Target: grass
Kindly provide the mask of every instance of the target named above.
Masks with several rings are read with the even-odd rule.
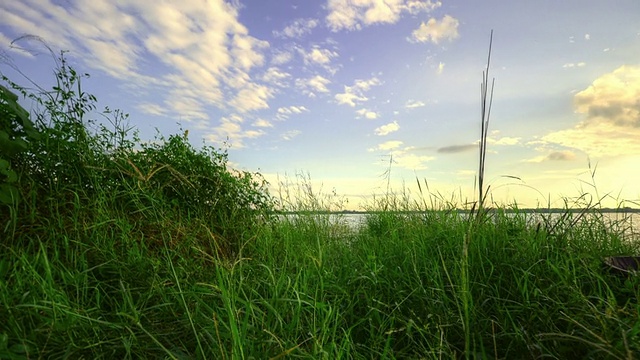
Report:
[[[167,246],[158,252],[142,241],[125,219],[116,221],[122,243],[118,246],[107,223],[92,232],[94,242],[69,241],[81,237],[78,232],[49,229],[52,245],[36,241],[30,246],[8,248],[3,257],[2,313],[4,356],[112,358],[164,357],[173,358],[449,358],[463,356],[466,338],[465,324],[469,324],[470,350],[487,358],[631,358],[639,351],[638,279],[622,280],[602,273],[599,260],[605,255],[635,251],[605,224],[585,222],[559,237],[526,227],[526,215],[495,214],[493,221],[479,228],[467,251],[468,260],[463,261],[463,241],[469,224],[453,213],[433,212],[410,215],[387,212],[370,216],[360,232],[337,237],[310,217],[291,221],[284,220],[262,227],[254,242],[247,244],[241,257],[227,262],[212,257],[186,258]],[[161,238],[168,244],[173,236],[169,233]],[[462,293],[467,278],[469,294]],[[587,236],[595,230],[602,236]],[[194,243],[187,235],[183,241]]]
[[[634,359],[640,354],[639,277],[621,278],[602,271],[601,258],[614,254],[639,254],[638,243],[625,238],[624,223],[611,223],[595,208],[541,219],[541,226],[532,226],[532,214],[500,208],[470,218],[458,213],[453,203],[425,194],[422,206],[392,192],[372,205],[362,227],[352,230],[338,217],[317,211],[336,208],[342,202],[316,193],[304,182],[297,188],[305,198],[294,204],[295,194],[284,192],[278,201],[299,213],[294,216],[272,216],[278,203],[265,193],[259,174],[229,172],[224,152],[193,149],[182,134],[146,144],[124,133],[126,127],[94,128],[85,118],[92,103],[81,91],[78,75],[62,65],[59,87],[65,106],[44,96],[34,122],[40,136],[26,136],[14,125],[12,139],[24,138],[30,145],[15,153],[2,153],[6,168],[20,176],[1,178],[12,187],[0,213],[0,359],[66,358],[269,359],[448,359],[452,358],[505,359],[571,358]],[[1,120],[16,125],[10,116]]]

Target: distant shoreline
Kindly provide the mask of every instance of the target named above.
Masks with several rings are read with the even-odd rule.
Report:
[[[502,208],[498,209],[492,208],[488,209],[491,213],[502,212],[511,214],[516,213],[523,213],[532,214],[536,213],[541,214],[564,213],[568,211],[575,213],[588,212],[634,214],[640,213],[640,208],[626,208],[605,208],[595,209],[573,208],[569,209],[563,208],[548,208],[544,209],[530,208],[516,209]],[[353,210],[331,211],[276,211],[275,214],[285,215],[302,214],[335,215],[358,215],[377,214],[387,212],[402,214],[411,214],[429,212],[455,212],[463,214],[472,212],[470,210],[460,209],[452,209],[448,210],[429,210],[395,211],[367,211]]]

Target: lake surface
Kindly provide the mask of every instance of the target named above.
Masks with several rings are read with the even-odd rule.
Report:
[[[600,213],[590,213],[584,214],[584,218],[602,216],[602,221],[605,221],[609,226],[622,231],[628,236],[640,238],[640,213],[630,212],[632,213],[614,212],[602,212]],[[338,214],[331,214],[315,215],[332,224],[343,224],[354,230],[355,230],[365,225],[366,219],[370,214],[364,213],[348,213],[344,214],[340,213]],[[525,216],[527,220],[532,226],[536,226],[540,222],[545,223],[544,219],[552,223],[561,218],[562,214],[558,212],[550,213],[538,213],[531,212],[527,213],[520,213],[521,216]],[[576,210],[572,215],[572,219],[576,219],[580,215],[580,211]],[[460,212],[458,216],[465,217],[469,214]],[[507,213],[507,216],[512,215],[516,215]],[[298,216],[296,215],[286,215],[289,216]]]

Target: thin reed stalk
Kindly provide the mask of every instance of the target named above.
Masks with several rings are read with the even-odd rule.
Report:
[[[486,197],[484,186],[485,166],[488,129],[492,103],[495,80],[495,78],[492,79],[490,90],[489,89],[489,74],[493,36],[493,30],[491,30],[488,55],[486,69],[482,74],[481,93],[481,130],[479,158],[478,183],[478,214],[481,214],[484,206],[484,202]]]

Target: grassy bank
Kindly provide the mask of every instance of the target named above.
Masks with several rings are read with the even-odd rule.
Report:
[[[207,254],[199,243],[198,223],[159,217],[158,230],[148,233],[127,217],[96,219],[92,223],[57,226],[47,223],[47,239],[20,237],[20,242],[4,248],[2,259],[2,356],[94,358],[269,358],[287,355],[294,358],[462,358],[466,346],[472,357],[499,358],[634,358],[639,350],[638,279],[625,280],[601,272],[601,256],[632,252],[613,230],[598,223],[585,222],[553,234],[524,228],[524,216],[496,216],[493,222],[477,226],[464,251],[469,224],[450,214],[430,213],[408,217],[389,212],[371,216],[360,233],[350,233],[342,227],[310,217],[258,226],[237,257],[224,258]]]
[[[102,358],[227,359],[306,358],[310,359],[437,358],[533,359],[543,358],[635,359],[640,351],[639,279],[614,276],[602,270],[602,257],[620,254],[639,254],[637,244],[623,240],[622,230],[595,212],[564,215],[532,227],[526,213],[496,211],[481,218],[465,218],[448,208],[419,212],[403,199],[387,198],[373,206],[362,228],[353,230],[328,215],[271,216],[278,203],[268,195],[259,174],[229,172],[224,151],[210,149],[197,150],[190,146],[186,135],[173,135],[148,144],[127,133],[123,114],[107,112],[113,128],[101,127],[86,119],[95,108],[93,98],[81,92],[78,75],[64,66],[60,71],[59,98],[36,93],[41,107],[29,125],[10,96],[4,96],[2,121],[7,134],[2,159],[0,270],[0,358]]]

